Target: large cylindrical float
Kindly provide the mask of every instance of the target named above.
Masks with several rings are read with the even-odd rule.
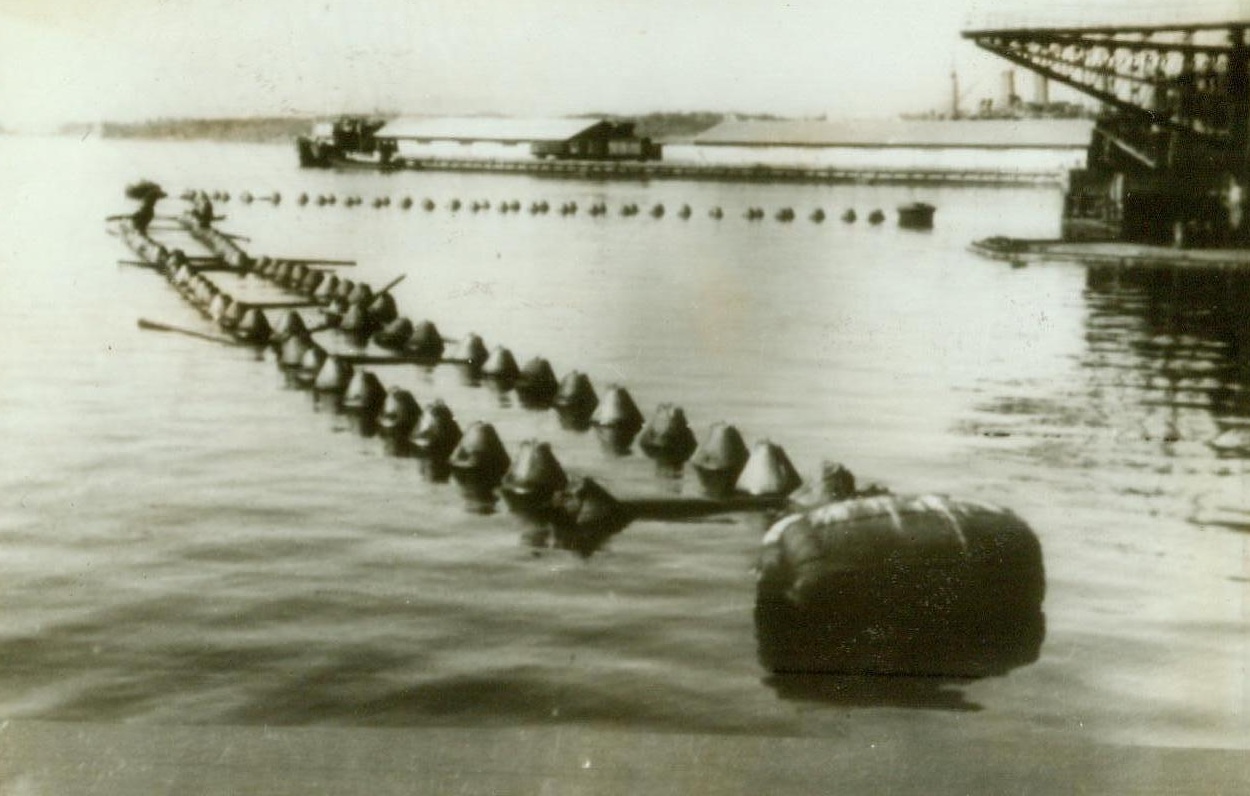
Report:
[[[922,676],[971,677],[997,675],[1037,659],[1044,636],[1044,570],[1040,543],[1028,525],[1011,511],[987,504],[934,495],[911,497],[889,495],[831,503],[787,516],[773,525],[763,539],[759,561],[755,620],[760,659],[765,667],[777,673],[900,674]]]

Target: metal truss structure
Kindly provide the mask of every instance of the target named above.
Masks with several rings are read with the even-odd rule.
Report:
[[[1247,39],[1250,21],[1188,25],[993,29],[964,31],[963,36],[981,48],[1054,81],[1073,87],[1113,110],[1098,121],[1090,154],[1090,171],[1125,174],[1151,183],[1151,190],[1172,195],[1217,194],[1228,209],[1234,232],[1248,238],[1239,220],[1247,215],[1246,197],[1250,191],[1250,46]]]

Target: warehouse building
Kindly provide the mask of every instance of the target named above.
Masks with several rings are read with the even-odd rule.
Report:
[[[443,160],[529,161],[545,158],[585,160],[655,160],[660,158],[660,147],[648,139],[635,136],[633,123],[577,118],[525,119],[489,117],[463,117],[457,118],[397,119],[386,123],[375,135],[378,140],[388,142],[399,159],[408,161]]]
[[[1003,119],[970,121],[889,119],[836,121],[812,120],[728,120],[684,142],[670,142],[665,146],[666,161],[708,165],[752,164],[764,166],[860,169],[915,169],[940,170],[1065,171],[1083,164],[1092,131],[1093,121],[1078,119]]]

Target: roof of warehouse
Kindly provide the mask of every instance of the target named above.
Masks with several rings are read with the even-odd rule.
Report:
[[[388,122],[376,133],[376,137],[389,138],[471,141],[521,142],[526,141],[560,141],[567,140],[601,123],[601,119],[539,118],[522,119],[495,117],[443,117],[416,119],[398,119]]]
[[[958,147],[981,148],[1082,148],[1088,147],[1093,122],[1085,119],[915,120],[831,120],[736,120],[726,121],[694,137],[693,143],[703,145],[891,147],[913,148]]]

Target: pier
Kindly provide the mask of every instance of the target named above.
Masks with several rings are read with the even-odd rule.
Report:
[[[946,170],[940,169],[863,169],[815,167],[679,163],[672,162],[600,161],[518,161],[421,158],[396,160],[394,166],[414,170],[528,174],[563,178],[649,180],[655,179],[710,180],[741,182],[762,182],[881,185],[1054,186],[1062,183],[1063,175],[1057,171]]]
[[[1136,243],[1016,239],[999,237],[982,240],[969,245],[971,250],[983,256],[1022,265],[1032,262],[1061,262],[1121,268],[1146,269],[1204,270],[1250,273],[1250,250],[1229,248],[1211,249],[1180,249]]]
[[[1105,110],[1095,127],[1089,146],[1088,167],[1070,172],[1063,219],[1066,240],[1116,240],[1134,243],[1172,243],[1179,247],[1250,247],[1250,98],[1250,22],[1233,20],[1205,24],[1097,25],[1074,27],[1005,27],[964,31],[963,36],[984,49],[1050,80],[1058,81],[1100,102]]]

